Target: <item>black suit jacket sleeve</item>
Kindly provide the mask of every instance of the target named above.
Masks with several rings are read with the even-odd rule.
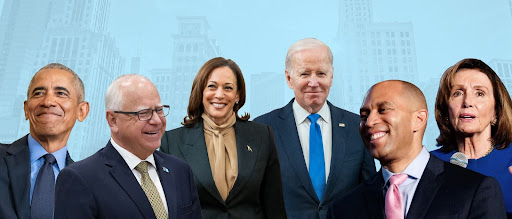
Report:
[[[469,218],[505,218],[504,205],[504,200],[500,185],[497,180],[491,177],[485,177],[480,184],[473,197],[468,219]]]
[[[280,167],[278,159],[277,151],[275,147],[273,133],[270,127],[266,126],[269,133],[268,144],[270,148],[271,153],[269,157],[262,184],[260,196],[263,203],[263,207],[267,218],[286,218],[286,213],[284,210],[284,200],[283,195],[281,178]]]
[[[58,186],[55,191],[55,203],[56,201],[54,216],[55,219],[64,218],[62,219],[71,218],[77,219],[84,218],[97,218],[98,215],[95,214],[97,211],[92,193],[81,176],[73,168],[64,168],[59,174],[56,184]]]

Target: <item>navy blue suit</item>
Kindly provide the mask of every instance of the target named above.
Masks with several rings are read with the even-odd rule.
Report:
[[[332,126],[332,151],[330,173],[322,196],[322,200],[318,200],[317,196],[314,189],[306,166],[297,130],[292,107],[293,98],[285,107],[278,109],[256,118],[254,121],[269,125],[272,129],[274,133],[274,139],[278,154],[281,170],[286,212],[289,218],[326,218],[328,206],[335,200],[339,199],[352,189],[375,173],[375,165],[373,159],[364,145],[358,131],[360,119],[357,115],[334,106],[328,102],[331,114]]]
[[[436,157],[431,155],[423,174],[417,187],[406,218],[506,218],[506,213],[501,189],[498,183],[494,178],[482,175],[455,165],[444,162]],[[384,195],[383,193],[384,181],[381,170],[369,180],[359,186],[346,197],[335,202],[329,210],[329,218],[385,218],[384,207]]]
[[[65,218],[156,218],[149,201],[137,180],[122,157],[109,142],[107,146],[88,158],[68,166],[61,171],[56,181],[55,214],[55,219]],[[200,206],[190,167],[180,159],[155,150],[154,155],[157,170],[166,198],[169,218],[201,218]]]
[[[20,218],[29,219],[31,218],[30,191],[31,181],[30,176],[31,172],[30,153],[28,145],[28,135],[27,135],[9,145],[0,146],[0,218]],[[73,163],[73,162],[68,153],[66,157],[66,165]]]

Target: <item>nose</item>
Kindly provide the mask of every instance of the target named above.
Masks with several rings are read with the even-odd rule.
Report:
[[[215,98],[222,99],[224,96],[224,90],[220,88],[216,90],[215,93]]]
[[[469,108],[473,107],[472,104],[473,97],[472,99],[471,95],[464,95],[463,104],[463,108]]]
[[[318,77],[314,74],[313,73],[309,79],[308,86],[312,87],[316,87],[319,86]]]
[[[42,100],[41,105],[45,107],[50,107],[55,106],[55,97],[53,93],[49,92],[44,96],[43,102]]]
[[[377,113],[369,113],[367,116],[366,120],[364,124],[366,127],[370,128],[374,126],[379,122],[379,119],[377,115],[375,114]]]
[[[163,119],[164,121],[165,117],[159,117],[157,113],[155,112],[157,111],[153,111],[152,114],[153,114],[150,120],[147,121],[151,124],[156,124],[163,123]]]

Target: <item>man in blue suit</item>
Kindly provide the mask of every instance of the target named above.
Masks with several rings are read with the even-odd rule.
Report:
[[[333,56],[329,47],[317,39],[307,38],[294,43],[288,50],[285,63],[286,67],[285,74],[288,85],[294,91],[295,97],[284,107],[258,117],[254,121],[269,125],[273,129],[275,143],[280,161],[285,205],[288,217],[293,218],[326,218],[326,213],[329,205],[375,173],[375,165],[373,159],[365,148],[358,133],[359,116],[334,106],[326,100],[333,80]]]
[[[50,63],[39,70],[30,81],[27,93],[27,99],[24,104],[25,119],[29,120],[30,128],[30,133],[9,145],[0,145],[0,218],[51,218],[53,214],[54,186],[56,177],[65,166],[73,162],[67,151],[67,142],[76,121],[84,121],[89,111],[89,104],[85,100],[84,84],[74,71],[59,63]]]
[[[161,104],[159,95],[155,86],[144,76],[132,74],[119,77],[109,87],[106,94],[106,118],[111,130],[111,139],[104,148],[85,160],[74,163],[61,171],[57,180],[55,198],[55,218],[155,218],[159,219],[168,218],[201,218],[199,201],[191,170],[188,164],[176,157],[157,151],[160,146],[161,138],[165,131],[166,123],[165,117],[169,111],[169,106]]]

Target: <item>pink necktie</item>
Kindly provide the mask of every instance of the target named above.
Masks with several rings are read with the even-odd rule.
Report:
[[[402,196],[398,187],[400,185],[408,178],[408,174],[396,174],[391,176],[389,180],[390,184],[386,194],[385,201],[385,213],[387,219],[404,219],[404,211],[403,207]]]

